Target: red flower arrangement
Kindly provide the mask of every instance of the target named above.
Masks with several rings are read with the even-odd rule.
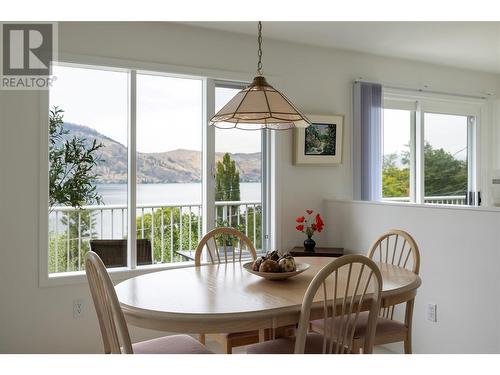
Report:
[[[324,223],[319,213],[313,216],[313,210],[306,210],[308,217],[303,216],[297,217],[295,221],[299,224],[296,226],[296,230],[306,234],[310,239],[315,232],[320,233],[324,227]]]

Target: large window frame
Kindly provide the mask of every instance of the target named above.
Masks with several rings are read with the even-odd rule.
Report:
[[[262,251],[264,253],[272,247],[270,241],[271,227],[269,213],[269,198],[271,193],[269,181],[270,181],[270,150],[269,146],[271,137],[270,136],[270,129],[261,129],[261,169],[261,195],[262,221],[261,225],[262,237],[261,241],[262,245]],[[213,92],[218,88],[245,89],[249,84],[249,82],[238,82],[223,80],[213,80],[214,90],[210,90]],[[210,137],[210,142],[214,147],[213,154],[215,157],[215,131],[213,127],[211,127],[213,135],[213,141]],[[215,181],[215,163],[212,170],[212,180]],[[215,186],[210,189],[215,195]],[[209,198],[215,201],[215,196]],[[215,99],[212,107],[215,108]],[[213,223],[216,221],[212,219],[211,222]],[[211,113],[210,119],[213,115]]]
[[[128,165],[127,198],[128,216],[127,267],[108,269],[112,278],[117,281],[138,275],[164,269],[188,267],[194,266],[192,262],[163,263],[144,266],[138,266],[136,256],[136,220],[135,216],[136,200],[136,174],[137,170],[136,159],[137,152],[136,145],[137,136],[136,115],[137,108],[136,85],[137,74],[142,73],[189,79],[202,79],[202,121],[203,125],[202,130],[202,235],[215,227],[215,129],[207,125],[215,110],[215,88],[219,86],[240,88],[247,85],[248,74],[169,65],[111,59],[96,57],[67,54],[63,53],[55,64],[84,68],[121,71],[129,72],[128,113]],[[48,160],[48,126],[49,90],[40,92],[40,168],[39,247],[39,283],[41,287],[81,283],[86,282],[85,271],[79,271],[49,274],[48,265]],[[262,245],[264,250],[271,246],[270,227],[276,228],[275,218],[268,205],[268,197],[275,191],[267,182],[271,180],[270,175],[275,158],[271,156],[271,144],[276,141],[267,130],[262,130],[261,146],[262,154]]]
[[[485,176],[482,172],[486,167],[486,159],[484,155],[484,137],[486,132],[482,131],[486,122],[486,99],[427,93],[418,93],[405,90],[383,88],[383,109],[394,109],[407,110],[411,112],[410,135],[410,203],[423,204],[430,204],[425,202],[425,176],[424,153],[425,136],[424,131],[425,126],[424,113],[431,113],[467,116],[468,120],[467,135],[468,188],[469,192],[482,192],[481,187],[485,186],[484,181]],[[482,198],[483,202],[488,198],[483,194]],[[383,197],[381,201],[388,201]]]

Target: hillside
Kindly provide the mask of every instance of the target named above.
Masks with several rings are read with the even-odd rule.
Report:
[[[179,149],[160,153],[137,153],[137,183],[184,183],[201,181],[201,151]],[[99,174],[98,183],[127,183],[127,148],[120,143],[88,127],[71,123],[65,123],[65,128],[71,131],[69,136],[85,137],[89,142],[95,139],[105,146],[99,150],[105,161],[99,165],[96,172]],[[260,153],[238,154],[230,154],[240,172],[240,181],[245,182],[259,182],[261,178]],[[222,160],[223,153],[216,153],[216,160]]]

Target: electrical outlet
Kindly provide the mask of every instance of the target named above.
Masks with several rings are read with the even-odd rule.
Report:
[[[83,313],[84,305],[83,299],[73,300],[73,317],[74,319],[78,319],[82,317]]]
[[[433,322],[437,322],[437,304],[428,304],[427,307],[427,320]]]

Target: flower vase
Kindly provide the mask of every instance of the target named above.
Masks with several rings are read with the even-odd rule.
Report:
[[[305,251],[309,251],[313,252],[316,244],[316,243],[310,236],[304,241],[304,245]]]

